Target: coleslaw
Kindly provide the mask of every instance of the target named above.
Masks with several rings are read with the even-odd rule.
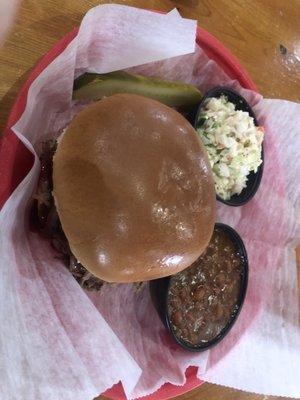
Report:
[[[229,101],[224,95],[219,98],[212,98],[208,100],[199,115],[197,131],[201,138],[206,148],[212,169],[214,178],[216,192],[222,199],[227,200],[234,195],[239,195],[246,186],[249,173],[253,171],[256,172],[262,161],[262,145],[264,134],[263,127],[259,127],[255,126],[253,118],[245,111],[236,110],[234,104]]]

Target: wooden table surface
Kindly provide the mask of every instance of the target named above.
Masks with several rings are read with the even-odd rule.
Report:
[[[41,56],[60,38],[80,23],[85,12],[90,8],[100,3],[121,3],[151,9],[159,9],[168,11],[174,7],[178,8],[182,16],[197,19],[199,24],[223,42],[237,57],[250,74],[257,85],[260,92],[266,97],[283,98],[300,102],[300,0],[294,0],[229,0],[130,0],[126,1],[72,0],[23,0],[15,24],[4,46],[0,51],[0,132],[2,132],[10,109],[16,96],[30,69]],[[270,396],[260,396],[204,383],[200,388],[180,397],[180,400],[253,400],[278,399]]]

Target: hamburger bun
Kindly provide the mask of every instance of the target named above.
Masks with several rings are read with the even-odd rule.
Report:
[[[207,247],[213,231],[215,219],[215,194],[212,174],[206,152],[194,129],[183,116],[176,111],[158,102],[141,96],[129,94],[117,94],[88,106],[75,117],[59,141],[53,163],[53,194],[63,230],[68,240],[72,253],[92,274],[108,282],[130,282],[150,280],[174,274],[191,265]]]

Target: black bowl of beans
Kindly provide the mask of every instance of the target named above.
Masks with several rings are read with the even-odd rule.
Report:
[[[155,307],[161,319],[177,343],[186,350],[197,352],[206,350],[221,341],[229,331],[235,322],[242,307],[247,289],[248,275],[248,262],[246,250],[242,240],[234,229],[225,224],[217,223],[210,243],[206,250],[195,263],[183,271],[172,276],[156,280],[150,282],[151,297]]]

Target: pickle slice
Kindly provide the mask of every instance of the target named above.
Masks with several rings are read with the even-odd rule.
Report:
[[[194,86],[180,82],[174,82],[132,74],[122,71],[118,71],[105,74],[87,73],[76,79],[74,83],[73,94],[73,99],[78,100],[98,100],[105,96],[108,96],[119,93],[129,93],[136,94],[151,98],[171,107],[184,107],[196,105],[200,102],[202,95],[200,91]]]

